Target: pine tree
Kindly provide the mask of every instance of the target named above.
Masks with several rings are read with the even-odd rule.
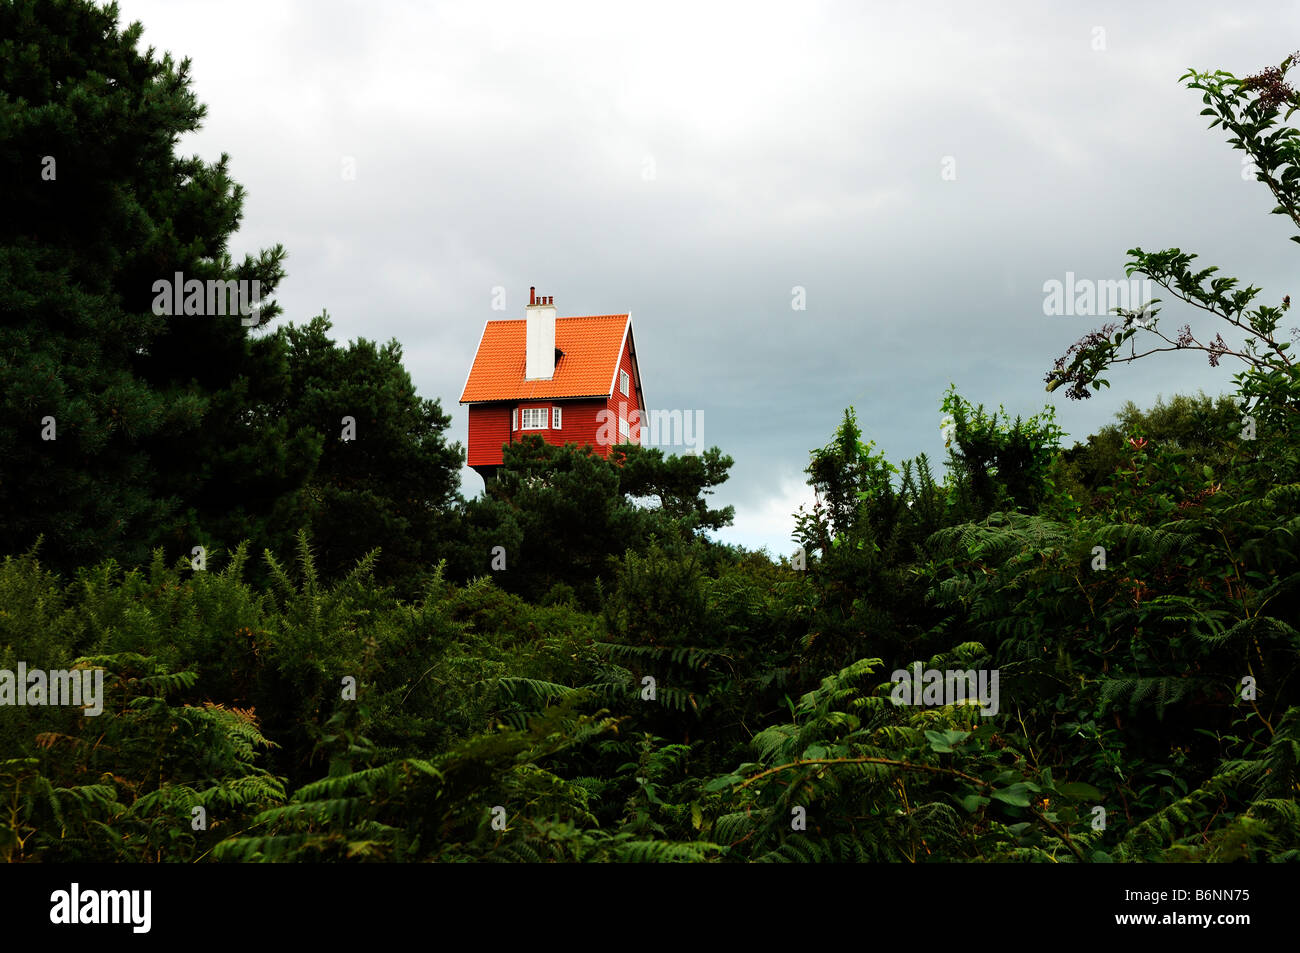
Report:
[[[242,217],[243,189],[232,182],[226,154],[215,163],[175,155],[178,137],[197,128],[206,111],[190,90],[189,62],[139,51],[140,24],[119,31],[116,5],[101,9],[83,0],[16,0],[0,4],[0,175],[7,184],[6,211],[0,226],[0,457],[0,536],[12,548],[24,548],[43,535],[45,560],[62,567],[105,555],[141,563],[151,547],[166,540],[176,555],[258,534],[266,514],[294,495],[313,459],[309,442],[289,435],[286,423],[267,411],[290,387],[280,341],[254,330],[279,312],[272,302],[257,314],[160,314],[158,282],[257,279],[264,299],[283,277],[281,246],[234,264],[227,246]],[[249,283],[244,298],[221,302],[249,306],[255,290]],[[215,312],[206,294],[193,301]]]
[[[324,574],[334,578],[346,573],[373,548],[380,547],[376,573],[382,581],[399,583],[403,595],[414,596],[420,573],[437,562],[451,506],[458,500],[458,471],[464,459],[460,444],[446,442],[445,432],[451,421],[438,400],[420,398],[402,361],[401,345],[395,340],[381,346],[362,338],[340,347],[327,336],[331,325],[326,313],[302,327],[291,325],[279,331],[288,351],[294,398],[284,411],[292,431],[313,434],[322,446],[319,464],[309,484],[305,514]]]

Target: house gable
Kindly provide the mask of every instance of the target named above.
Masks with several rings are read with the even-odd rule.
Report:
[[[611,429],[617,443],[627,442],[640,443],[640,418],[645,408],[630,318],[618,363],[613,376],[613,386],[606,406],[611,414],[613,423]],[[627,422],[628,434],[626,438],[621,437],[620,420]],[[627,394],[623,393],[623,375],[627,378]]]

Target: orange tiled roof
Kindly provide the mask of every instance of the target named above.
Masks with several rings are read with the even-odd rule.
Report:
[[[556,347],[565,355],[558,361],[552,380],[525,381],[526,319],[498,320],[487,322],[460,401],[466,403],[487,401],[609,396],[612,390],[629,314],[579,317],[556,317]]]

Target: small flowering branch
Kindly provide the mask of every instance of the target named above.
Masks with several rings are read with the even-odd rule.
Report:
[[[1158,330],[1156,300],[1137,310],[1116,309],[1123,323],[1109,323],[1083,337],[1060,357],[1044,379],[1049,393],[1068,384],[1067,396],[1074,400],[1090,398],[1089,387],[1096,391],[1109,383],[1100,376],[1110,366],[1129,363],[1160,352],[1189,350],[1206,352],[1210,366],[1217,367],[1224,356],[1236,357],[1253,370],[1267,374],[1280,370],[1295,378],[1297,369],[1289,351],[1291,343],[1277,339],[1276,332],[1282,316],[1290,307],[1289,294],[1278,307],[1262,305],[1251,311],[1245,310],[1261,290],[1252,286],[1237,290],[1237,278],[1214,278],[1214,266],[1194,273],[1189,265],[1196,256],[1174,249],[1148,254],[1139,248],[1128,251],[1131,257],[1126,274],[1142,273],[1182,301],[1209,312],[1248,334],[1241,348],[1232,348],[1217,332],[1212,340],[1202,342],[1194,336],[1189,325],[1184,325],[1175,339]],[[1139,352],[1131,345],[1130,355],[1121,355],[1122,346],[1143,331],[1164,343]]]
[[[1289,352],[1292,343],[1277,338],[1278,326],[1291,301],[1287,294],[1278,307],[1260,305],[1248,310],[1261,289],[1251,286],[1240,288],[1236,278],[1215,276],[1216,267],[1193,271],[1191,265],[1196,256],[1175,248],[1153,253],[1131,248],[1126,273],[1147,276],[1179,300],[1206,311],[1246,334],[1243,345],[1233,348],[1217,332],[1212,340],[1200,341],[1186,324],[1173,339],[1159,331],[1151,301],[1137,311],[1115,309],[1123,323],[1110,323],[1084,336],[1062,355],[1044,378],[1049,393],[1065,385],[1069,399],[1080,400],[1109,383],[1101,375],[1112,365],[1129,363],[1162,351],[1198,350],[1205,353],[1214,368],[1225,355],[1240,359],[1248,368],[1236,377],[1246,398],[1266,399],[1292,413],[1300,408],[1300,374]],[[1189,72],[1181,78],[1189,88],[1203,90],[1204,114],[1215,117],[1210,127],[1221,125],[1232,134],[1229,143],[1251,155],[1258,180],[1266,183],[1279,203],[1272,213],[1286,215],[1300,227],[1300,130],[1284,126],[1273,130],[1284,107],[1286,120],[1300,105],[1300,96],[1284,79],[1298,53],[1256,75],[1239,79],[1225,72],[1205,73]],[[1161,343],[1139,353],[1133,343],[1127,356],[1120,351],[1139,332],[1151,333]]]

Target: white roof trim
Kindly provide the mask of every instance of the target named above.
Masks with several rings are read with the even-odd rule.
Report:
[[[482,342],[486,334],[486,329],[491,319],[485,321],[480,337],[480,341],[476,347],[469,371],[467,373],[466,379],[462,389],[462,395],[459,404],[473,403],[476,401],[467,401],[463,399],[478,355],[481,349]]]
[[[624,333],[616,355],[614,370],[607,397],[612,398],[614,394],[617,383],[618,373],[621,367],[621,357],[624,352],[631,327],[631,313],[629,312],[626,316]]]
[[[635,378],[633,383],[636,391],[641,417],[644,420],[647,412],[641,384],[641,378],[639,368],[639,361],[635,353],[635,347],[633,347],[631,356],[635,374]],[[628,319],[628,327],[626,339],[632,339],[631,322],[631,316],[629,312]]]

